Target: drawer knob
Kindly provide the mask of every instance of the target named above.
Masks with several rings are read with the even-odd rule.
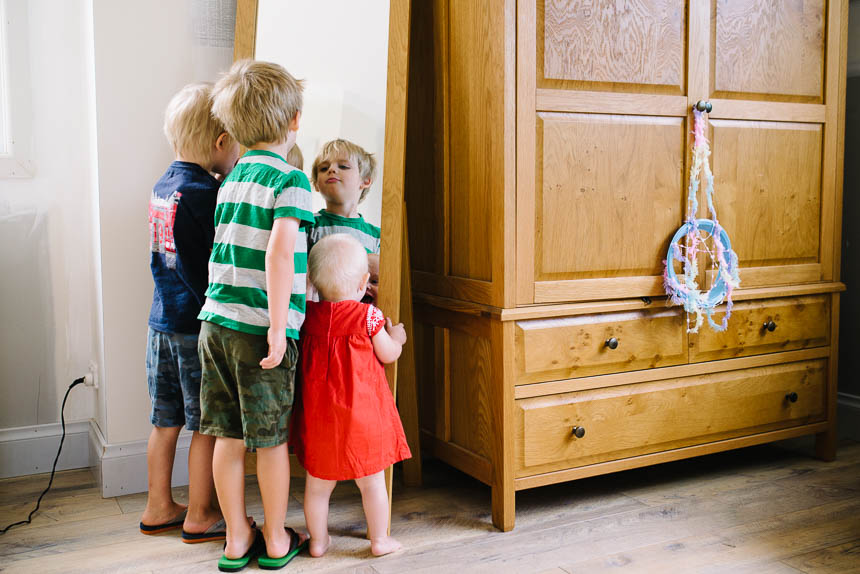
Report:
[[[571,434],[577,438],[583,438],[585,435],[585,428],[580,426],[573,426]]]
[[[618,339],[614,337],[610,338],[605,341],[605,346],[608,347],[613,350],[617,348],[619,343]]]
[[[777,327],[777,324],[772,320],[768,321],[763,324],[763,329],[765,329],[770,332],[774,332]]]
[[[787,400],[792,403],[793,403],[797,402],[798,398],[798,394],[795,392],[790,392],[785,395],[786,400]]]

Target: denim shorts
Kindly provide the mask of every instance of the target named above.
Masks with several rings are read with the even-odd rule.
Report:
[[[184,425],[188,431],[199,431],[200,413],[200,403],[199,398],[201,379],[201,370],[197,348],[198,334],[163,333],[150,328],[148,330],[148,342],[146,356],[146,368],[149,391],[152,406],[150,420],[155,427],[179,427]]]

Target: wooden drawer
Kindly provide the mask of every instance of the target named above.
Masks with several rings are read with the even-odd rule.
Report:
[[[825,420],[827,359],[806,361],[697,376],[516,400],[516,464],[518,477],[565,469],[810,423]],[[583,427],[586,433],[581,439],[572,434],[573,427]],[[797,393],[796,403],[786,398],[788,393]]]
[[[701,327],[699,334],[690,334],[690,362],[699,362],[830,345],[830,297],[826,295],[817,295],[741,302],[735,305],[726,331],[716,332],[706,326]],[[770,331],[766,326],[771,322],[774,330]]]
[[[655,310],[584,315],[570,317],[517,321],[515,331],[517,384],[523,384],[682,364],[688,361],[687,337],[682,309],[655,309]],[[614,337],[618,346],[613,349],[607,344]]]

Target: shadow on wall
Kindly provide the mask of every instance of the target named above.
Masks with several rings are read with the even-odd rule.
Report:
[[[0,268],[3,272],[0,308],[0,378],[3,382],[4,395],[0,405],[0,428],[6,428],[57,421],[57,405],[54,358],[55,329],[51,290],[51,264],[49,256],[48,220],[46,214],[33,208],[16,212],[7,206],[0,208]]]

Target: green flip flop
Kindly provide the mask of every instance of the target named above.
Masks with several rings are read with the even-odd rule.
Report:
[[[265,553],[265,542],[261,532],[256,530],[254,540],[245,554],[239,558],[229,558],[224,555],[218,560],[218,570],[224,572],[238,572],[245,568],[251,560]]]
[[[285,527],[286,532],[290,537],[290,549],[286,555],[278,558],[270,558],[265,551],[260,553],[257,559],[259,568],[266,570],[277,570],[284,567],[297,555],[307,548],[309,543],[309,538],[300,543],[300,537],[291,527]]]

